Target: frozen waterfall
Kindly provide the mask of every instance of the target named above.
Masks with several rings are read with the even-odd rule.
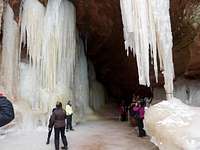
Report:
[[[141,84],[150,86],[149,73],[150,57],[149,59],[150,54],[153,60],[155,76],[157,81],[159,69],[164,74],[165,84],[165,88],[168,99],[173,96],[173,86],[174,72],[172,56],[172,39],[171,26],[169,12],[169,0],[121,0],[121,9],[122,17],[124,28],[124,33],[125,47],[128,54],[130,49],[136,56],[137,64],[138,68],[139,82]],[[157,54],[159,57],[159,64],[157,61]]]
[[[5,92],[14,103],[16,115],[16,119],[11,123],[23,129],[32,129],[39,126],[45,126],[48,121],[48,117],[55,106],[56,101],[61,101],[64,107],[68,100],[71,100],[74,110],[74,122],[78,122],[87,119],[87,116],[93,115],[93,113],[89,106],[90,97],[87,59],[85,55],[83,43],[79,37],[76,28],[75,8],[73,4],[66,0],[49,0],[46,8],[37,0],[24,0],[21,6],[19,25],[15,22],[12,8],[8,4],[4,14],[3,35],[3,47],[0,74],[1,74],[0,85],[0,90]]]

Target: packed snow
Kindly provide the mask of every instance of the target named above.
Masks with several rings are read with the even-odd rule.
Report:
[[[199,107],[195,107],[189,106],[185,104],[178,99],[174,98],[172,99],[167,101],[163,101],[153,106],[146,110],[145,117],[145,126],[147,133],[151,136],[152,142],[156,144],[159,148],[161,150],[199,150],[200,148],[200,134],[199,129],[200,123],[199,119],[200,117],[200,109]]]
[[[138,150],[158,150],[156,146],[150,142],[148,137],[142,138],[138,138],[136,133],[134,129],[126,123],[119,122],[118,120],[101,120],[97,121],[91,121],[80,124],[77,126],[75,126],[75,131],[67,132],[66,134],[69,145],[69,150],[129,150],[133,149]],[[10,133],[3,134],[0,129],[0,142],[1,150],[13,150],[11,149],[18,150],[54,150],[54,135],[52,131],[52,136],[49,145],[46,145],[47,132],[47,128],[38,128],[36,129],[27,131],[17,131],[19,130],[6,131]],[[62,146],[62,143],[60,139],[60,146]]]

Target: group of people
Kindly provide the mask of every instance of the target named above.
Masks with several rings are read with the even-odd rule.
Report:
[[[54,127],[54,136],[55,150],[59,150],[59,137],[61,133],[61,135],[62,141],[64,146],[61,148],[67,150],[68,148],[68,144],[67,139],[65,135],[65,128],[66,126],[66,131],[70,130],[74,130],[72,127],[72,117],[73,113],[72,106],[70,101],[69,100],[64,111],[64,108],[63,110],[62,103],[57,101],[56,106],[52,111],[52,113],[49,120],[49,126],[48,124],[49,130],[46,144],[49,144],[51,135],[53,129]],[[11,122],[15,117],[13,106],[12,104],[2,92],[0,92],[0,127],[4,126]]]
[[[46,144],[49,144],[50,140],[50,137],[53,129],[54,127],[54,136],[55,150],[59,150],[59,137],[61,133],[61,138],[64,146],[61,148],[67,150],[68,148],[68,144],[67,139],[65,135],[65,128],[66,126],[66,131],[71,130],[75,130],[72,127],[72,117],[73,113],[72,106],[70,101],[68,101],[67,105],[65,110],[63,109],[61,101],[56,103],[56,108],[53,109],[49,120],[49,124],[48,126],[49,130]],[[66,124],[67,121],[67,126]]]
[[[134,96],[130,105],[127,105],[124,100],[122,102],[120,106],[120,120],[123,121],[127,121],[129,115],[130,120],[134,120],[135,121],[138,128],[138,135],[139,137],[143,137],[146,136],[146,133],[144,129],[144,125],[143,123],[145,111],[145,106],[149,104],[150,104],[152,99],[150,98],[138,96]]]

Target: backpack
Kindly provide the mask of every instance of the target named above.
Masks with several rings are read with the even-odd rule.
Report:
[[[9,123],[15,118],[13,106],[11,102],[5,97],[4,96],[0,96],[0,127],[1,127]]]

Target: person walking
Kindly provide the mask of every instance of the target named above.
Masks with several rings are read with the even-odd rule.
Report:
[[[0,92],[0,127],[1,127],[11,122],[15,117],[13,106],[12,104],[2,92]]]
[[[51,115],[49,127],[52,128],[54,127],[54,136],[55,150],[59,150],[59,135],[61,134],[62,141],[64,145],[65,146],[61,148],[67,150],[68,150],[68,144],[67,139],[65,135],[65,127],[66,111],[62,108],[62,104],[61,102],[57,102],[56,104],[56,108],[52,115]]]
[[[53,127],[50,126],[51,118],[50,116],[49,122],[48,131],[48,135],[46,144],[49,144],[50,143],[50,139],[53,128]],[[52,115],[53,113],[56,109],[55,107],[52,111]]]
[[[67,122],[66,131],[70,130],[69,129],[73,131],[74,129],[72,127],[72,119],[73,111],[71,103],[71,101],[68,101],[67,106],[66,104],[66,108]]]

